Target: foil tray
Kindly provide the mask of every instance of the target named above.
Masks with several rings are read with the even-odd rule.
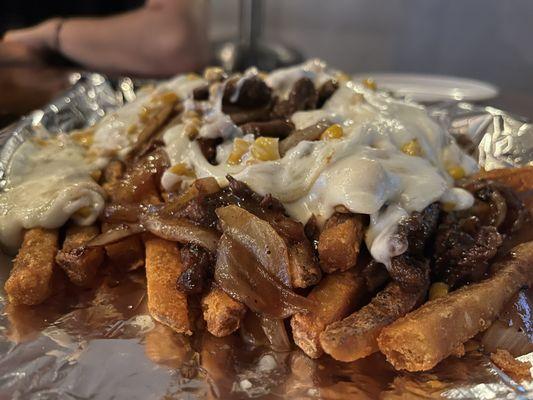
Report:
[[[124,277],[106,277],[99,287],[82,292],[64,293],[37,307],[12,306],[7,303],[4,292],[0,288],[0,399],[238,399],[253,398],[276,399],[375,399],[447,398],[452,399],[533,399],[533,382],[518,384],[500,370],[483,354],[471,353],[460,359],[450,357],[428,373],[396,372],[379,354],[351,363],[339,363],[327,357],[312,361],[298,350],[287,353],[274,353],[270,350],[247,348],[237,337],[219,339],[208,336],[190,339],[176,334],[165,327],[154,323],[146,309],[144,275],[134,273]],[[0,191],[3,186],[10,158],[21,143],[43,127],[52,132],[65,132],[94,124],[108,112],[135,98],[136,83],[128,78],[111,81],[99,74],[74,74],[72,80],[76,82],[69,91],[42,109],[36,111],[0,132]],[[428,108],[429,113],[473,152],[482,168],[489,169],[533,164],[533,125],[524,119],[491,107],[483,107],[461,102],[436,104]],[[2,289],[10,267],[9,257],[0,254],[0,282]],[[533,362],[533,352],[520,358]]]

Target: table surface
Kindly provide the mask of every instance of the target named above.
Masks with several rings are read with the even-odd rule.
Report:
[[[54,67],[43,65],[3,65],[0,59],[0,129],[33,110],[43,106],[70,86],[69,77],[74,70],[66,67]],[[484,104],[491,105],[519,115],[533,119],[533,93],[524,93],[513,91],[507,91],[503,89],[498,97],[484,102]]]

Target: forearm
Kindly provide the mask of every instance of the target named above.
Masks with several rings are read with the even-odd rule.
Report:
[[[107,18],[72,18],[64,21],[58,37],[59,51],[67,57],[90,68],[112,72],[127,72],[148,75],[164,75],[196,69],[205,61],[205,32],[196,26],[188,10],[171,7],[163,9],[154,6]]]

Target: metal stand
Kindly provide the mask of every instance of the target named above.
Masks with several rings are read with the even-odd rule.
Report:
[[[226,71],[241,71],[251,66],[256,66],[261,70],[267,71],[284,66],[291,65],[300,62],[302,58],[301,54],[295,50],[287,47],[281,44],[264,42],[262,38],[264,17],[263,0],[240,0],[239,31],[239,37],[236,41],[216,44],[213,54],[215,63],[222,66]]]

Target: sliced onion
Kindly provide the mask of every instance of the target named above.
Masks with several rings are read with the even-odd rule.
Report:
[[[123,239],[145,231],[144,227],[139,224],[121,224],[116,227],[100,234],[86,243],[86,247],[96,247],[108,245],[119,241]]]
[[[310,300],[294,293],[271,276],[262,266],[251,251],[224,233],[219,241],[215,271],[215,280],[225,292],[233,298],[245,304],[253,311],[269,318],[282,319],[299,312],[307,313],[314,308],[315,304]]]
[[[261,324],[263,331],[268,339],[270,343],[272,350],[280,352],[287,352],[291,350],[291,344],[289,339],[287,333],[283,320],[266,318],[267,317],[261,317]]]
[[[333,123],[328,120],[323,119],[314,124],[302,129],[295,130],[287,137],[281,141],[279,145],[279,150],[282,157],[290,148],[295,146],[302,141],[313,141],[319,139],[320,135]]]
[[[154,213],[148,213],[140,216],[140,221],[147,231],[159,237],[170,241],[174,241],[182,243],[191,243],[202,247],[212,252],[216,252],[219,236],[218,232],[212,229],[196,225],[182,218],[166,218]]]
[[[252,253],[261,266],[280,282],[289,287],[291,286],[289,270],[289,257],[287,247],[284,241],[272,226],[267,222],[257,217],[251,213],[240,207],[235,205],[231,205],[226,207],[218,208],[216,212],[220,220],[224,233]]]
[[[481,342],[487,352],[494,352],[498,349],[507,350],[515,357],[523,355],[533,351],[533,343],[530,342],[525,332],[519,330],[514,326],[509,326],[497,319],[485,332],[482,337]]]
[[[120,204],[112,203],[105,207],[103,215],[106,222],[137,222],[141,209],[140,205],[136,204]]]

